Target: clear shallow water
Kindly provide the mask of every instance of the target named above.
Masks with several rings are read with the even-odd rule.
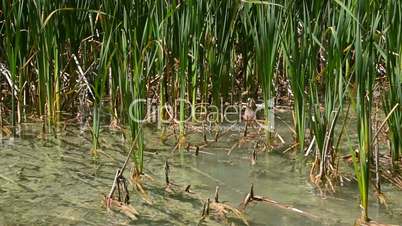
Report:
[[[107,194],[113,181],[115,171],[124,161],[126,155],[122,146],[122,138],[118,133],[106,132],[102,136],[104,146],[96,162],[90,155],[90,142],[81,136],[78,129],[70,128],[55,138],[42,136],[38,131],[39,125],[26,125],[21,138],[4,139],[0,145],[0,225],[30,224],[39,225],[53,224],[76,225],[125,225],[129,224],[152,225],[196,225],[201,215],[202,204],[199,199],[213,198],[215,187],[220,186],[220,201],[227,201],[234,206],[238,206],[248,192],[251,183],[254,183],[255,193],[319,216],[319,220],[312,220],[298,214],[260,203],[247,208],[246,215],[251,225],[352,225],[359,213],[357,184],[347,183],[345,187],[339,188],[336,194],[322,198],[308,181],[308,167],[304,167],[305,162],[274,152],[257,154],[257,165],[251,166],[249,158],[251,149],[245,147],[234,150],[230,156],[226,156],[226,149],[231,147],[237,140],[237,136],[226,135],[222,140],[201,151],[212,153],[195,156],[188,153],[170,155],[172,146],[162,144],[159,140],[159,133],[153,129],[146,129],[147,149],[145,164],[146,168],[145,173],[154,179],[145,181],[145,186],[153,205],[146,204],[135,191],[131,192],[131,203],[140,213],[138,221],[131,221],[124,215],[107,213],[101,202],[103,195]],[[370,217],[379,222],[402,225],[402,192],[384,184],[383,190],[391,201],[388,211],[379,207],[371,195]],[[191,183],[194,195],[166,193],[164,189],[164,160],[169,160],[171,167],[171,181],[183,187]],[[285,128],[279,131],[286,140],[288,133]],[[207,220],[204,225],[220,225],[212,220]],[[202,140],[198,135],[192,135],[189,140]]]

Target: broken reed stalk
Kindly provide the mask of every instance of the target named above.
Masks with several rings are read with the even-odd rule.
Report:
[[[289,211],[293,212],[306,217],[313,220],[317,220],[320,218],[319,217],[310,213],[304,211],[285,204],[282,204],[278,202],[263,196],[258,196],[254,194],[254,188],[253,184],[251,184],[250,191],[246,196],[244,200],[241,205],[243,209],[245,209],[249,203],[256,202],[261,202],[272,205],[272,206]]]
[[[2,114],[3,116],[2,109],[3,107],[2,96],[0,96],[0,102],[1,100],[0,105],[0,140],[2,140],[3,134],[3,118]]]
[[[112,199],[114,193],[118,185],[119,181],[119,179],[123,177],[123,174],[126,167],[130,158],[132,151],[133,153],[134,147],[133,145],[130,150],[122,167],[116,171],[116,173],[113,182],[112,187],[108,195],[108,198],[111,199]]]
[[[117,186],[119,176],[121,172],[121,171],[119,168],[116,172],[113,182],[112,187],[108,195],[108,198],[112,199],[110,198],[112,198]]]
[[[202,213],[201,217],[204,218],[208,216],[209,215],[209,211],[210,207],[209,208],[210,204],[210,199],[208,198],[206,202],[204,202]]]
[[[169,178],[170,170],[170,166],[168,162],[169,161],[165,161],[164,169],[165,173],[165,191],[170,192],[176,191],[172,189],[175,187],[176,188],[180,186],[170,181],[170,176]],[[184,191],[185,192],[190,194],[194,194],[195,193],[190,190],[191,186],[191,183],[184,188]],[[183,190],[179,190],[182,191],[183,191]]]
[[[190,190],[191,186],[192,185],[187,185],[184,191],[188,193],[192,193]]]
[[[165,180],[166,186],[169,186],[170,184],[169,175],[170,171],[170,167],[168,161],[166,161],[165,164],[164,168],[165,172]]]
[[[216,186],[215,195],[214,194],[214,199],[216,203],[219,203],[219,191],[220,187],[218,186]]]
[[[399,104],[400,103],[397,103],[388,114],[381,124],[377,131],[376,132],[373,138],[371,146],[372,144],[373,146],[373,141],[374,143],[377,137],[388,120],[392,115],[397,108],[398,108]]]
[[[2,179],[8,182],[16,185],[22,188],[31,193],[34,193],[39,191],[33,189],[30,187],[18,182],[11,179],[7,177],[0,174],[0,179]]]
[[[251,157],[251,165],[253,165],[253,167],[256,163],[256,158],[257,160],[256,154],[257,156],[256,151],[256,149],[253,149]]]
[[[379,138],[375,136],[374,139],[375,142],[374,147],[374,154],[375,160],[374,158],[375,164],[375,172],[376,182],[376,186],[375,186],[378,193],[379,195],[381,192],[380,180],[379,169]],[[377,103],[376,105],[375,118],[375,132],[376,134],[379,130],[377,116],[378,118],[378,112],[379,108]]]
[[[207,216],[211,214],[214,217],[218,219],[224,220],[226,223],[229,218],[228,216],[229,214],[238,219],[242,221],[245,225],[249,225],[246,219],[241,211],[237,208],[231,206],[231,205],[224,202],[220,202],[219,199],[219,193],[220,187],[216,186],[215,194],[214,196],[214,200],[211,202],[209,198],[204,202],[201,216],[201,220],[200,222],[204,220]]]

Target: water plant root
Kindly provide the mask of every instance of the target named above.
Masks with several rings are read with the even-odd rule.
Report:
[[[219,197],[219,186],[217,186],[215,192],[214,198],[212,202],[209,198],[204,202],[200,221],[199,220],[199,225],[209,216],[220,222],[230,223],[228,221],[228,220],[231,216],[237,219],[242,221],[245,225],[249,225],[249,224],[246,218],[241,210],[230,205],[224,202],[220,202]]]
[[[138,212],[132,205],[121,202],[113,198],[110,198],[106,196],[104,196],[103,202],[106,207],[108,211],[113,212],[119,212],[125,215],[130,219],[133,220],[137,220],[138,218],[136,217],[140,215],[139,214]]]
[[[103,198],[103,202],[106,207],[108,211],[117,211],[122,213],[132,220],[136,220],[139,214],[135,208],[129,204],[129,193],[128,191],[126,179],[122,176],[122,170],[118,169],[115,176],[111,190],[109,194]],[[117,200],[114,194],[117,190]]]
[[[397,226],[399,225],[387,224],[383,224],[376,222],[372,220],[365,221],[360,218],[356,219],[356,220],[354,225],[357,226]]]
[[[130,157],[133,150],[133,147],[128,154],[126,160],[121,168],[117,169],[113,182],[111,189],[108,195],[103,197],[103,202],[105,206],[108,211],[117,211],[122,213],[128,217],[132,220],[136,220],[139,214],[135,208],[129,204],[129,198],[130,200],[127,183],[127,179],[123,175],[124,171],[126,168]],[[115,193],[117,192],[117,198]]]
[[[342,176],[338,174],[340,173],[338,171],[337,161],[335,161],[335,157],[331,156],[326,157],[324,161],[327,163],[323,164],[322,165],[320,158],[319,159],[317,155],[316,156],[315,160],[310,171],[310,181],[315,185],[317,189],[319,189],[321,194],[326,194],[324,193],[328,191],[336,193],[335,192],[335,184],[341,181],[338,179]]]
[[[152,202],[144,186],[144,178],[146,177],[150,178],[149,177],[143,174],[139,173],[137,169],[134,167],[131,174],[130,181],[131,184],[145,202],[150,205],[152,204]]]

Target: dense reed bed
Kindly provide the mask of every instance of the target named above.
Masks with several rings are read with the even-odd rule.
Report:
[[[139,175],[143,169],[144,136],[142,120],[151,118],[145,111],[151,105],[160,106],[159,123],[163,138],[169,125],[178,123],[178,146],[186,146],[187,117],[198,113],[192,110],[198,105],[216,106],[243,103],[250,97],[269,107],[271,99],[280,98],[279,84],[290,84],[285,89],[292,98],[296,149],[301,153],[315,153],[310,180],[319,187],[334,187],[338,180],[337,167],[342,139],[352,133],[358,133],[358,143],[350,143],[361,199],[362,221],[368,221],[368,195],[370,176],[370,168],[374,166],[373,156],[379,133],[385,131],[389,141],[390,165],[385,165],[398,175],[402,148],[402,38],[401,34],[402,14],[402,2],[389,0],[383,2],[358,0],[335,1],[317,0],[312,1],[280,0],[274,1],[222,0],[198,1],[194,0],[150,1],[137,0],[127,1],[98,0],[93,1],[14,1],[2,0],[0,11],[1,114],[2,126],[9,128],[16,136],[19,123],[40,119],[47,133],[53,133],[61,123],[75,119],[82,124],[92,123],[93,153],[102,146],[100,138],[103,124],[124,128],[128,146],[134,148],[133,160]],[[357,116],[357,131],[344,130],[351,111]],[[384,109],[383,125],[379,129],[372,112],[377,111],[374,106]],[[269,124],[269,111],[264,110],[265,125]],[[222,120],[223,114],[214,114],[213,118]],[[266,130],[267,140],[271,137]],[[172,115],[175,119],[167,122]],[[201,113],[209,112],[205,108]]]

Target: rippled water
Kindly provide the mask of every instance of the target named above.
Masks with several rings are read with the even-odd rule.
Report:
[[[96,160],[92,158],[89,151],[91,147],[90,141],[82,136],[78,128],[72,127],[54,137],[41,135],[38,125],[26,125],[20,138],[2,140],[0,152],[0,225],[28,224],[40,225],[53,224],[104,225],[112,224],[117,225],[137,224],[148,225],[196,225],[200,219],[202,207],[202,200],[213,197],[216,185],[220,186],[220,200],[225,201],[237,207],[248,192],[251,183],[254,184],[256,194],[268,197],[281,203],[306,211],[320,217],[314,220],[267,204],[252,204],[245,212],[250,225],[351,225],[359,214],[357,185],[353,182],[346,183],[344,187],[338,189],[337,193],[323,198],[308,181],[308,168],[303,160],[276,152],[258,153],[257,164],[252,166],[249,159],[251,148],[247,144],[240,148],[234,150],[230,156],[225,153],[238,139],[237,134],[228,135],[222,138],[218,143],[212,144],[197,156],[187,152],[171,154],[172,145],[164,145],[159,140],[159,131],[147,127],[146,136],[145,172],[151,179],[145,180],[145,187],[153,204],[146,204],[135,191],[131,191],[131,204],[140,213],[139,220],[131,221],[124,214],[107,212],[101,203],[103,195],[108,193],[113,180],[116,169],[123,164],[125,156],[121,134],[104,131],[102,138],[103,149]],[[384,185],[383,189],[390,201],[388,210],[379,207],[371,195],[370,217],[381,223],[402,224],[402,193],[391,186]],[[171,180],[183,188],[190,183],[195,194],[167,193],[164,188],[164,162],[169,159],[171,167]],[[204,225],[220,225],[216,221],[208,219]],[[283,129],[282,136],[286,139],[289,132]],[[202,140],[196,135],[192,135],[191,140]]]

